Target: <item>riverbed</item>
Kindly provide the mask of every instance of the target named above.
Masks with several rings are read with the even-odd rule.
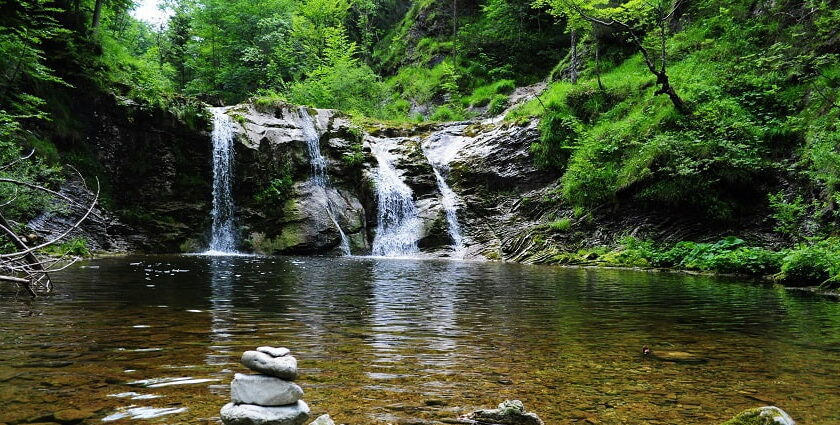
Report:
[[[505,399],[520,399],[549,424],[719,424],[745,408],[774,404],[786,410],[802,425],[840,424],[840,303],[817,295],[725,278],[619,270],[577,269],[461,261],[310,257],[131,256],[93,260],[56,275],[57,295],[32,301],[11,299],[6,292],[0,303],[0,423],[49,422],[58,409],[81,409],[86,423],[218,423],[218,409],[229,400],[228,386],[233,373],[246,371],[237,362],[242,351],[261,345],[287,346],[298,359],[304,396],[315,416],[328,411],[339,424],[418,424],[449,420],[476,408],[494,406]],[[688,352],[703,362],[673,363],[641,356],[644,344],[655,350]]]

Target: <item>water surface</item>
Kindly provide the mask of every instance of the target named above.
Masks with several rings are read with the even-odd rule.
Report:
[[[78,408],[93,411],[88,423],[216,423],[233,373],[244,370],[237,362],[242,351],[261,345],[285,345],[294,351],[301,369],[300,383],[314,415],[328,411],[340,424],[426,423],[450,419],[478,407],[490,407],[507,398],[519,398],[549,424],[717,424],[745,408],[776,403],[804,425],[840,424],[840,303],[817,296],[729,280],[684,275],[610,270],[590,270],[456,261],[325,258],[161,256],[100,259],[56,276],[59,295],[30,302],[10,300],[7,293],[0,302],[0,423],[43,422],[57,409]],[[644,343],[659,351],[686,351],[709,359],[705,364],[676,364],[643,359],[639,353]]]

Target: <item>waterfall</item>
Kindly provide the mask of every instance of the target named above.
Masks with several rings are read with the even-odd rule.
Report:
[[[409,256],[418,252],[417,242],[420,237],[422,226],[417,209],[414,203],[411,189],[402,181],[393,164],[394,159],[389,150],[396,143],[388,139],[379,139],[376,143],[372,143],[372,152],[377,161],[378,166],[373,176],[375,180],[378,208],[378,219],[376,233],[373,243],[372,254],[380,256]]]
[[[344,255],[351,255],[348,238],[339,224],[333,211],[333,204],[329,197],[330,182],[327,173],[327,168],[326,161],[321,152],[320,145],[320,138],[312,118],[304,107],[301,107],[298,112],[301,120],[303,135],[306,141],[311,167],[311,180],[314,185],[322,189],[327,213],[340,235],[340,249]]]
[[[458,197],[447,183],[444,177],[449,171],[449,162],[457,151],[457,140],[445,132],[440,132],[429,138],[423,146],[423,152],[433,169],[439,191],[441,195],[441,203],[446,215],[448,227],[448,232],[453,242],[452,249],[454,258],[463,258],[465,249],[464,240],[457,217]]]
[[[213,177],[212,226],[211,239],[208,254],[229,254],[236,253],[236,238],[234,220],[234,204],[231,191],[234,154],[234,143],[233,122],[229,116],[224,113],[224,108],[212,108],[213,118],[212,142],[213,146]]]

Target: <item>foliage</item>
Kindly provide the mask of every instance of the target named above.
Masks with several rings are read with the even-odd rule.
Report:
[[[571,219],[567,218],[563,218],[549,223],[549,227],[553,230],[559,232],[567,232],[571,229],[572,225]]]
[[[59,257],[67,255],[85,257],[91,256],[91,252],[86,239],[79,237],[80,238],[75,238],[59,243],[50,246],[44,249],[44,254],[52,256]]]
[[[831,279],[836,281],[840,276],[840,238],[829,238],[810,244],[801,244],[788,251],[784,257],[781,269],[777,276],[780,280],[790,285],[799,285],[818,284]]]
[[[624,237],[614,252],[606,248],[586,249],[573,253],[563,253],[554,259],[561,262],[591,262],[594,257],[599,264],[641,267],[653,267],[721,273],[731,273],[758,276],[772,276],[788,285],[818,285],[825,282],[831,284],[840,278],[840,240],[833,238],[812,241],[793,248],[775,251],[747,244],[744,240],[734,237],[728,237],[713,243],[703,243],[684,241],[672,245],[662,244],[637,239],[633,237]]]
[[[769,194],[768,197],[770,206],[773,212],[771,216],[776,222],[776,226],[774,230],[783,234],[795,237],[799,235],[802,225],[802,221],[807,212],[807,205],[805,205],[801,195],[790,201],[786,201],[783,193],[780,192],[775,194]]]
[[[289,162],[285,162],[276,177],[271,180],[263,189],[254,196],[254,201],[266,211],[273,211],[279,209],[292,193],[292,189],[294,182],[292,174],[291,165]]]
[[[534,156],[534,161],[538,167],[546,169],[564,169],[571,151],[575,148],[581,136],[582,129],[581,125],[575,118],[558,114],[546,115],[540,123],[540,140],[531,145],[531,151]]]

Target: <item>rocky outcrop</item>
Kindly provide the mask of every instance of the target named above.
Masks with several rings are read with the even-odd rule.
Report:
[[[467,256],[471,258],[499,258],[505,236],[532,227],[539,217],[529,217],[516,207],[523,198],[538,198],[558,176],[534,168],[529,146],[539,135],[534,123],[523,126],[505,124],[498,121],[468,122],[397,127],[378,125],[363,129],[336,111],[311,109],[304,111],[311,116],[325,161],[330,184],[326,189],[313,183],[311,165],[306,142],[308,120],[302,120],[300,107],[279,104],[268,107],[241,104],[226,111],[238,123],[234,190],[245,240],[258,252],[304,254],[337,253],[340,240],[338,225],[347,236],[354,254],[369,254],[374,239],[377,221],[376,185],[377,161],[372,152],[374,144],[393,158],[392,164],[400,178],[410,189],[421,225],[417,233],[417,244],[422,251],[435,255],[450,255],[453,242],[442,197],[431,161],[435,163],[458,198],[457,219],[464,231]]]
[[[87,187],[80,186],[72,174],[60,191],[74,199],[91,199],[97,178],[101,187],[99,210],[72,236],[84,237],[92,249],[110,251],[176,252],[186,240],[203,238],[202,233],[207,227],[211,198],[211,145],[209,141],[209,121],[200,117],[190,124],[182,117],[159,108],[142,105],[92,89],[91,95],[74,98],[72,115],[73,131],[58,132],[50,137],[62,154],[62,160],[77,169],[87,179]],[[64,211],[47,211],[28,225],[41,236],[50,237],[66,220],[72,220],[74,215]]]

